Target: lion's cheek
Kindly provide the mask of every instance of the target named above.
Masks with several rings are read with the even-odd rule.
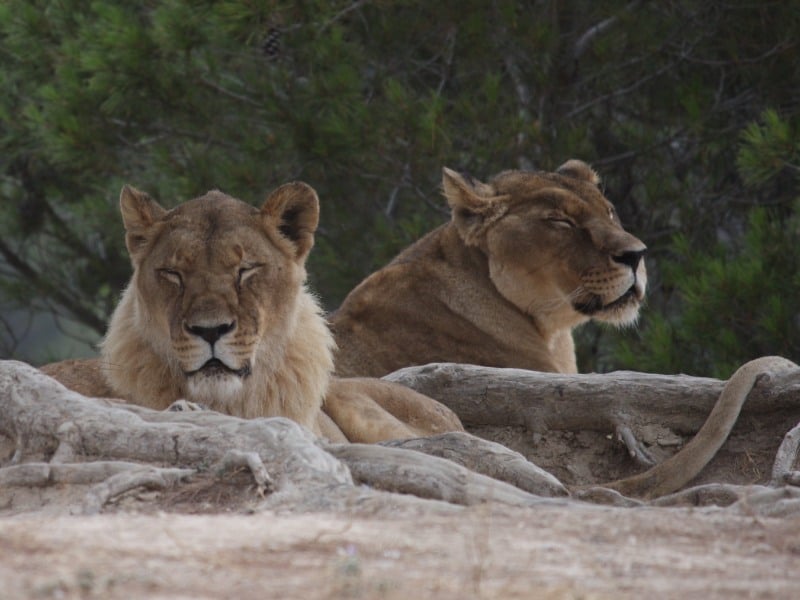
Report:
[[[558,258],[530,265],[520,264],[515,265],[505,261],[494,261],[490,259],[489,267],[491,280],[500,294],[524,313],[537,317],[546,315],[552,317],[569,309],[568,297],[576,284],[573,277],[568,276]]]

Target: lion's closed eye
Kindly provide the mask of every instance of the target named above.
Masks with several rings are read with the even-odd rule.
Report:
[[[161,278],[179,287],[183,287],[183,280],[182,276],[178,270],[166,268],[162,268],[157,270],[157,272]]]
[[[258,272],[265,265],[259,264],[254,264],[252,265],[248,265],[242,266],[238,269],[237,278],[237,285],[241,286],[244,283]]]

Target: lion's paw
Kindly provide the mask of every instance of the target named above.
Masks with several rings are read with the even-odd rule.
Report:
[[[204,405],[182,399],[179,399],[171,404],[171,405],[164,410],[172,412],[178,412],[201,411],[208,410],[206,406]]]

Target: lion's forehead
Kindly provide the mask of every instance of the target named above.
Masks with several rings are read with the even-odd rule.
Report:
[[[545,210],[560,209],[577,216],[581,214],[610,217],[614,207],[595,185],[552,173],[533,173],[517,171],[506,171],[495,177],[491,183],[497,195],[508,196],[508,205],[535,208]]]
[[[281,249],[276,246],[258,209],[220,192],[212,191],[201,197],[187,202],[169,211],[154,247],[154,253],[164,265],[189,268],[195,265],[218,265],[222,268],[233,268],[242,264],[267,263],[286,260]]]
[[[200,261],[218,263],[233,266],[245,261],[264,261],[274,258],[276,251],[266,236],[256,228],[236,224],[223,228],[191,227],[176,227],[164,233],[158,241],[159,254],[163,259],[177,263],[188,264]]]

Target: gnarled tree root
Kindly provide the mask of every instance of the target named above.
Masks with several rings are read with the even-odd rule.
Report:
[[[551,474],[535,465],[520,454],[502,445],[462,432],[451,432],[428,437],[384,442],[381,445],[418,451],[450,460],[470,470],[510,484],[520,489],[539,496],[567,496],[568,492],[565,486]]]
[[[517,506],[531,506],[560,502],[557,500],[535,496],[507,483],[479,474],[447,460],[402,449],[360,444],[330,445],[328,450],[347,464],[355,480],[387,491],[410,494],[425,498],[440,500],[469,506],[489,501],[495,501]]]
[[[389,380],[406,385],[437,399],[453,410],[467,426],[492,425],[522,425],[534,433],[555,429],[570,430],[615,431],[635,460],[646,465],[651,459],[632,434],[638,427],[656,423],[669,431],[697,432],[693,439],[680,451],[669,459],[638,475],[585,489],[576,495],[587,499],[614,504],[628,503],[615,495],[598,491],[597,486],[615,490],[625,496],[656,498],[678,490],[696,476],[725,442],[746,400],[749,411],[774,410],[778,404],[800,410],[800,369],[793,363],[780,357],[764,357],[744,364],[726,384],[713,379],[623,372],[604,375],[564,375],[443,363],[403,369],[387,376]],[[786,465],[797,453],[794,436],[787,436],[786,449],[778,453],[773,478],[777,485],[798,480]]]
[[[473,472],[449,461],[411,450],[360,445],[328,447],[335,457],[308,431],[293,422],[282,418],[245,420],[208,411],[155,411],[142,407],[80,396],[26,364],[3,360],[0,364],[0,432],[16,443],[15,466],[0,469],[0,480],[24,482],[26,477],[38,485],[64,481],[69,475],[96,483],[80,510],[96,512],[112,497],[135,487],[162,487],[199,471],[248,467],[262,492],[275,491],[271,498],[297,498],[299,488],[306,496],[353,485],[351,470],[360,481],[375,487],[463,504],[498,501],[525,506],[547,501],[510,485]],[[106,461],[97,467],[89,467],[93,460]],[[176,469],[165,469],[162,465],[172,465]]]
[[[794,427],[785,435],[776,455],[771,474],[771,484],[777,486],[787,483],[793,485],[800,485],[800,471],[793,470],[793,467],[797,461],[800,444],[800,423]]]
[[[77,482],[95,484],[79,509],[90,512],[98,510],[111,498],[131,488],[170,486],[195,472],[245,467],[250,470],[268,506],[279,506],[280,498],[298,498],[285,490],[303,490],[305,496],[321,495],[335,489],[355,489],[353,478],[377,489],[462,504],[497,501],[519,506],[573,502],[575,498],[618,506],[639,506],[643,502],[625,496],[631,490],[596,487],[574,491],[574,499],[542,497],[564,494],[564,487],[554,478],[502,446],[461,433],[397,442],[388,447],[373,445],[323,445],[309,432],[287,419],[240,419],[208,411],[162,412],[106,400],[83,398],[25,364],[0,361],[0,432],[17,445],[9,466],[0,469],[0,484],[30,486]],[[505,385],[516,391],[500,398],[501,413],[488,420],[513,419],[537,428],[581,421],[591,429],[599,424],[626,437],[624,427],[631,426],[626,446],[636,446],[636,424],[650,422],[663,412],[666,422],[682,422],[687,412],[698,411],[696,397],[676,397],[669,407],[639,395],[633,374],[623,374],[625,398],[612,398],[605,409],[598,403],[609,386],[620,391],[619,378],[608,376],[553,376],[522,371],[514,372],[513,379],[486,376],[508,371],[461,367],[456,388],[479,369],[482,384],[472,387],[472,398],[459,393],[459,399],[488,414],[491,396]],[[762,359],[744,366],[724,387],[732,393],[711,416],[725,414],[724,418],[708,419],[720,425],[702,453],[712,456],[727,434],[745,398],[763,405],[784,402],[796,407],[800,383],[796,367],[782,359]],[[660,500],[657,505],[706,504],[729,505],[731,510],[756,510],[761,514],[795,514],[800,504],[793,488],[770,488],[721,486],[690,489]],[[787,435],[773,470],[778,484],[791,480],[798,443],[796,432]],[[668,487],[682,486],[704,462],[690,459],[685,470],[665,488],[636,483],[645,498],[653,488],[663,497]],[[662,400],[673,392],[664,376],[644,376],[646,387]],[[720,393],[722,383],[704,379],[698,387],[690,380],[690,388]],[[680,389],[686,394],[687,378],[677,377]],[[587,414],[575,414],[575,404],[584,409]],[[555,408],[551,414],[543,409],[549,402]],[[654,378],[663,385],[652,387]]]
[[[149,466],[141,466],[137,469],[121,471],[94,486],[87,494],[83,502],[81,512],[86,515],[97,514],[113,498],[131,490],[141,487],[152,489],[164,489],[194,474],[195,469],[160,468]]]

